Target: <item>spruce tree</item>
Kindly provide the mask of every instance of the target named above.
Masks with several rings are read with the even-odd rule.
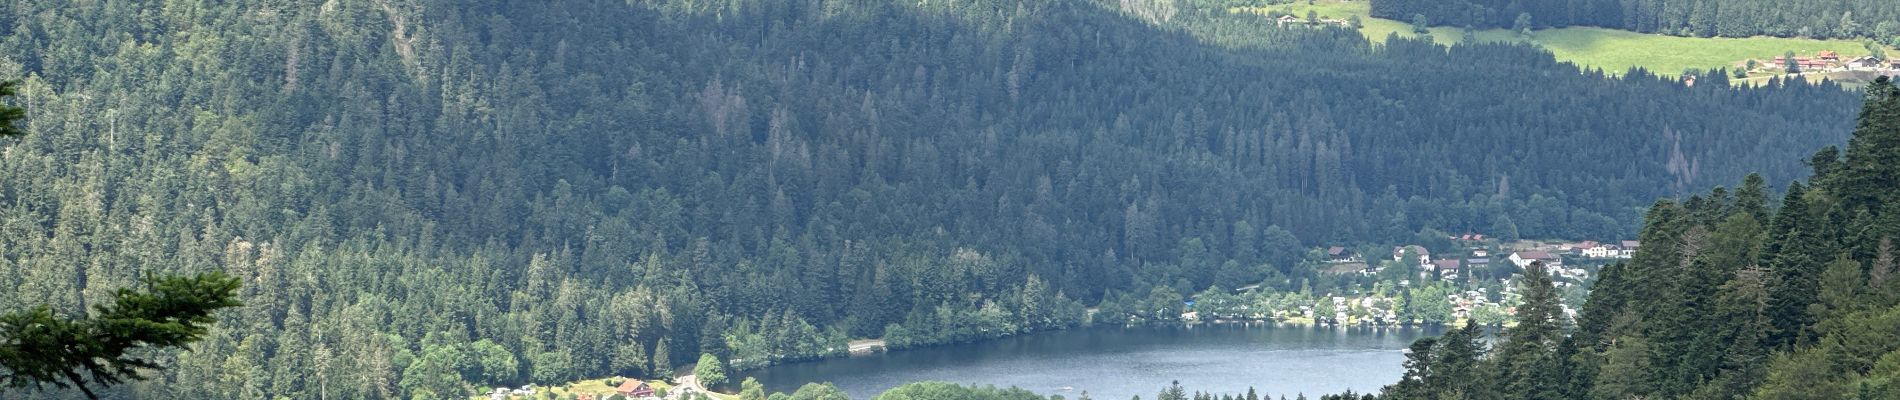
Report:
[[[1769,288],[1769,314],[1775,328],[1768,342],[1777,347],[1794,344],[1809,336],[1811,326],[1815,320],[1808,307],[1817,302],[1820,277],[1825,262],[1834,258],[1835,247],[1827,231],[1828,223],[1809,207],[1806,189],[1792,185],[1775,222],[1777,231],[1772,235]]]
[[[1894,202],[1896,196],[1900,196],[1894,189],[1900,186],[1900,91],[1888,77],[1881,76],[1867,86],[1864,102],[1857,125],[1847,147],[1840,184],[1832,188],[1840,196],[1843,208],[1851,212],[1863,209],[1875,213],[1882,211],[1882,204]]]
[[[1409,347],[1403,364],[1405,371],[1399,382],[1386,386],[1381,394],[1385,398],[1397,400],[1414,399],[1433,399],[1430,382],[1435,379],[1432,375],[1432,364],[1435,358],[1434,351],[1437,344],[1437,339],[1431,338],[1423,338],[1417,340]]]
[[[219,310],[241,305],[236,299],[239,280],[213,271],[189,277],[167,276],[146,278],[139,290],[118,288],[110,302],[96,306],[91,317],[59,318],[47,305],[0,316],[0,385],[12,387],[38,387],[46,385],[62,388],[75,387],[91,398],[99,398],[90,386],[109,387],[126,381],[145,379],[140,370],[163,368],[144,349],[164,349],[181,347],[200,340],[216,320],[211,314]]]
[[[1520,288],[1523,299],[1517,310],[1517,325],[1506,330],[1494,361],[1503,391],[1507,398],[1520,399],[1553,399],[1557,397],[1554,382],[1554,357],[1557,344],[1562,338],[1565,322],[1560,299],[1544,263],[1534,262],[1526,269],[1520,281]]]

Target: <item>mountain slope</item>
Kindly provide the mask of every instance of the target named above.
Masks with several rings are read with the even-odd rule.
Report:
[[[1505,45],[1443,46],[1401,40],[1375,46],[1348,31],[1267,29],[1262,20],[1173,15],[1193,29],[1163,28],[1094,3],[895,5],[867,1],[560,4],[481,2],[332,2],[9,4],[0,52],[6,77],[23,77],[31,133],[0,153],[0,304],[50,303],[67,313],[148,271],[226,270],[244,279],[245,309],[225,316],[211,339],[173,361],[176,370],[119,395],[157,398],[458,396],[473,384],[556,382],[584,376],[652,375],[708,352],[752,366],[837,353],[847,337],[880,336],[888,325],[993,335],[1075,325],[1082,305],[1110,292],[1315,276],[1295,266],[1307,245],[1402,240],[1437,231],[1604,238],[1629,232],[1647,199],[1711,186],[1709,179],[1759,170],[1775,178],[1802,173],[1792,154],[1844,139],[1854,94],[1797,82],[1749,91],[1636,76],[1612,79],[1580,72],[1535,49]]]

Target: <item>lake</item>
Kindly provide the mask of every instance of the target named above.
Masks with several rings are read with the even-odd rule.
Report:
[[[1187,327],[1097,328],[1032,334],[976,343],[906,350],[777,366],[734,374],[734,382],[754,376],[770,391],[792,392],[807,382],[832,382],[855,398],[862,400],[904,383],[929,380],[1002,387],[1016,386],[1045,395],[1057,393],[1074,400],[1085,389],[1093,399],[1124,400],[1137,395],[1150,400],[1171,381],[1178,380],[1190,391],[1243,394],[1251,385],[1263,395],[1294,397],[1301,392],[1310,396],[1352,390],[1358,392],[1375,391],[1402,376],[1403,349],[1417,338],[1439,334],[1439,329],[1401,328],[1339,328],[1224,324]]]

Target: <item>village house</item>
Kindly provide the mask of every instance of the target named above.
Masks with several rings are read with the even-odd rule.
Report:
[[[1850,60],[1845,63],[1846,67],[1850,70],[1863,71],[1872,71],[1882,69],[1886,65],[1880,60],[1867,55]]]
[[[1540,261],[1544,263],[1546,267],[1553,268],[1559,267],[1562,263],[1561,259],[1556,256],[1544,251],[1522,251],[1512,253],[1509,259],[1513,264],[1521,268],[1526,268],[1533,263]]]
[[[1618,256],[1620,252],[1615,245],[1598,244],[1592,247],[1584,248],[1580,252],[1583,257],[1600,259],[1605,258],[1612,258]]]
[[[1392,252],[1392,259],[1396,262],[1409,262],[1403,258],[1405,253],[1408,249],[1413,252],[1416,258],[1412,262],[1421,267],[1426,267],[1431,265],[1430,252],[1422,246],[1414,245],[1395,247]]]
[[[1599,245],[1599,243],[1595,241],[1589,241],[1587,240],[1578,242],[1562,244],[1559,248],[1560,251],[1566,251],[1571,252],[1574,254],[1581,254],[1585,249]]]
[[[1625,240],[1620,242],[1620,243],[1616,257],[1626,259],[1632,258],[1635,253],[1640,246],[1640,242],[1632,240]]]
[[[645,382],[637,379],[627,379],[615,389],[616,393],[622,396],[630,398],[641,398],[654,396],[655,392],[653,388]]]
[[[1488,267],[1491,261],[1489,258],[1469,258],[1463,261],[1463,267],[1474,267],[1472,268]]]
[[[1450,278],[1456,277],[1460,268],[1460,262],[1456,259],[1440,259],[1432,262],[1431,269],[1445,277]]]
[[[1340,246],[1333,246],[1327,249],[1327,262],[1332,263],[1341,263],[1358,262],[1365,261],[1357,253]]]
[[[1826,62],[1836,62],[1840,61],[1840,57],[1838,53],[1834,51],[1823,50],[1817,53],[1817,59]]]
[[[1284,15],[1276,19],[1277,24],[1283,27],[1290,24],[1300,24],[1304,23],[1301,19],[1292,15]]]

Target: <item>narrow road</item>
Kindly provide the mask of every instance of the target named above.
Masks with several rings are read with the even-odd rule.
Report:
[[[716,393],[706,389],[700,383],[695,374],[691,372],[676,377],[674,390],[669,391],[667,398],[669,400],[683,400],[686,392],[698,393],[705,394],[714,398],[723,398]],[[693,371],[690,368],[686,371]]]

